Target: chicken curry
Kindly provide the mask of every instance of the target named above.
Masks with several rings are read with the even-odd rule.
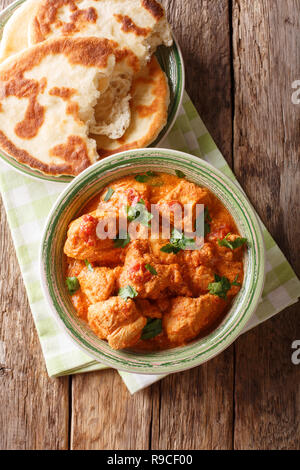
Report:
[[[219,324],[228,311],[243,282],[243,257],[248,241],[241,237],[232,216],[214,194],[207,189],[188,181],[180,170],[174,175],[149,171],[144,174],[128,176],[113,182],[87,204],[77,219],[70,223],[64,248],[66,263],[66,284],[78,316],[85,321],[98,337],[107,341],[113,349],[133,348],[140,351],[161,350],[184,345],[193,340],[209,333]],[[193,241],[174,234],[178,229],[173,218],[172,235],[167,239],[152,236],[149,227],[151,204],[156,204],[162,217],[175,203],[181,205],[204,204],[204,240],[200,249],[192,245]],[[98,222],[105,221],[114,214],[120,214],[120,207],[123,212],[123,217],[134,222],[137,213],[142,216],[137,224],[140,229],[133,238],[129,233],[121,237],[119,233],[112,239],[100,239],[97,230]],[[147,237],[138,236],[146,231]],[[184,249],[190,243],[190,249]]]

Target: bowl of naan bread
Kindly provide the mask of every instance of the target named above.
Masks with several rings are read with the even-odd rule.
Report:
[[[46,180],[67,182],[97,161],[121,151],[158,145],[171,129],[179,110],[184,90],[184,67],[180,48],[173,36],[162,5],[157,0],[17,0],[0,14],[0,26],[2,37],[0,48],[0,155],[4,161],[25,174]]]

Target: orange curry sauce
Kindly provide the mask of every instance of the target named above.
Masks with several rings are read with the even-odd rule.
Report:
[[[120,179],[111,184],[85,206],[78,218],[70,224],[64,251],[66,256],[66,278],[78,278],[77,291],[70,293],[72,302],[80,318],[86,321],[95,333],[116,349],[129,348],[140,350],[160,350],[183,345],[212,331],[224,318],[243,281],[243,257],[247,243],[243,242],[232,217],[223,205],[208,189],[199,187],[183,178],[163,173],[152,174],[143,182],[137,181],[134,175]],[[203,247],[199,250],[166,253],[160,250],[171,240],[132,240],[124,247],[116,246],[114,240],[99,240],[96,234],[96,226],[100,219],[115,211],[117,207],[135,206],[141,199],[147,209],[152,204],[159,204],[163,215],[165,207],[175,202],[182,204],[190,203],[205,204],[207,231]],[[155,320],[156,332],[152,338],[141,340],[146,326]],[[126,289],[129,285],[137,295],[124,299],[120,295],[120,289]],[[104,200],[109,188],[114,191],[108,201]],[[228,246],[224,239],[230,242]]]

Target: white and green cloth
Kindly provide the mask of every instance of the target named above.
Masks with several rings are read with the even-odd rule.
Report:
[[[92,359],[80,350],[57,324],[43,296],[39,278],[39,247],[44,225],[51,207],[66,185],[60,183],[46,182],[23,175],[1,162],[0,186],[9,224],[30,303],[33,316],[40,340],[49,376],[54,377],[102,369],[106,367]],[[300,292],[300,283],[288,262],[264,226],[263,228],[267,257],[266,267],[267,271],[265,286],[262,299],[256,312],[246,327],[245,331],[268,319],[290,305],[297,302]],[[172,148],[196,155],[210,163],[230,177],[235,178],[230,168],[218,149],[200,118],[189,97],[185,94],[182,106],[175,124],[162,146],[166,148]],[[119,372],[131,393],[140,390],[162,378],[162,376],[149,376]],[[98,379],[101,385],[101,373]]]

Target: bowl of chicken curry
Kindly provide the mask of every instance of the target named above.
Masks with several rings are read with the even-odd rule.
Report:
[[[120,153],[95,164],[73,180],[58,199],[47,221],[41,249],[41,277],[45,295],[56,316],[74,341],[96,360],[125,371],[147,374],[160,374],[187,369],[201,364],[227,348],[241,332],[254,312],[261,295],[264,281],[265,251],[260,225],[250,204],[241,189],[226,176],[201,159],[173,150],[144,149]]]

